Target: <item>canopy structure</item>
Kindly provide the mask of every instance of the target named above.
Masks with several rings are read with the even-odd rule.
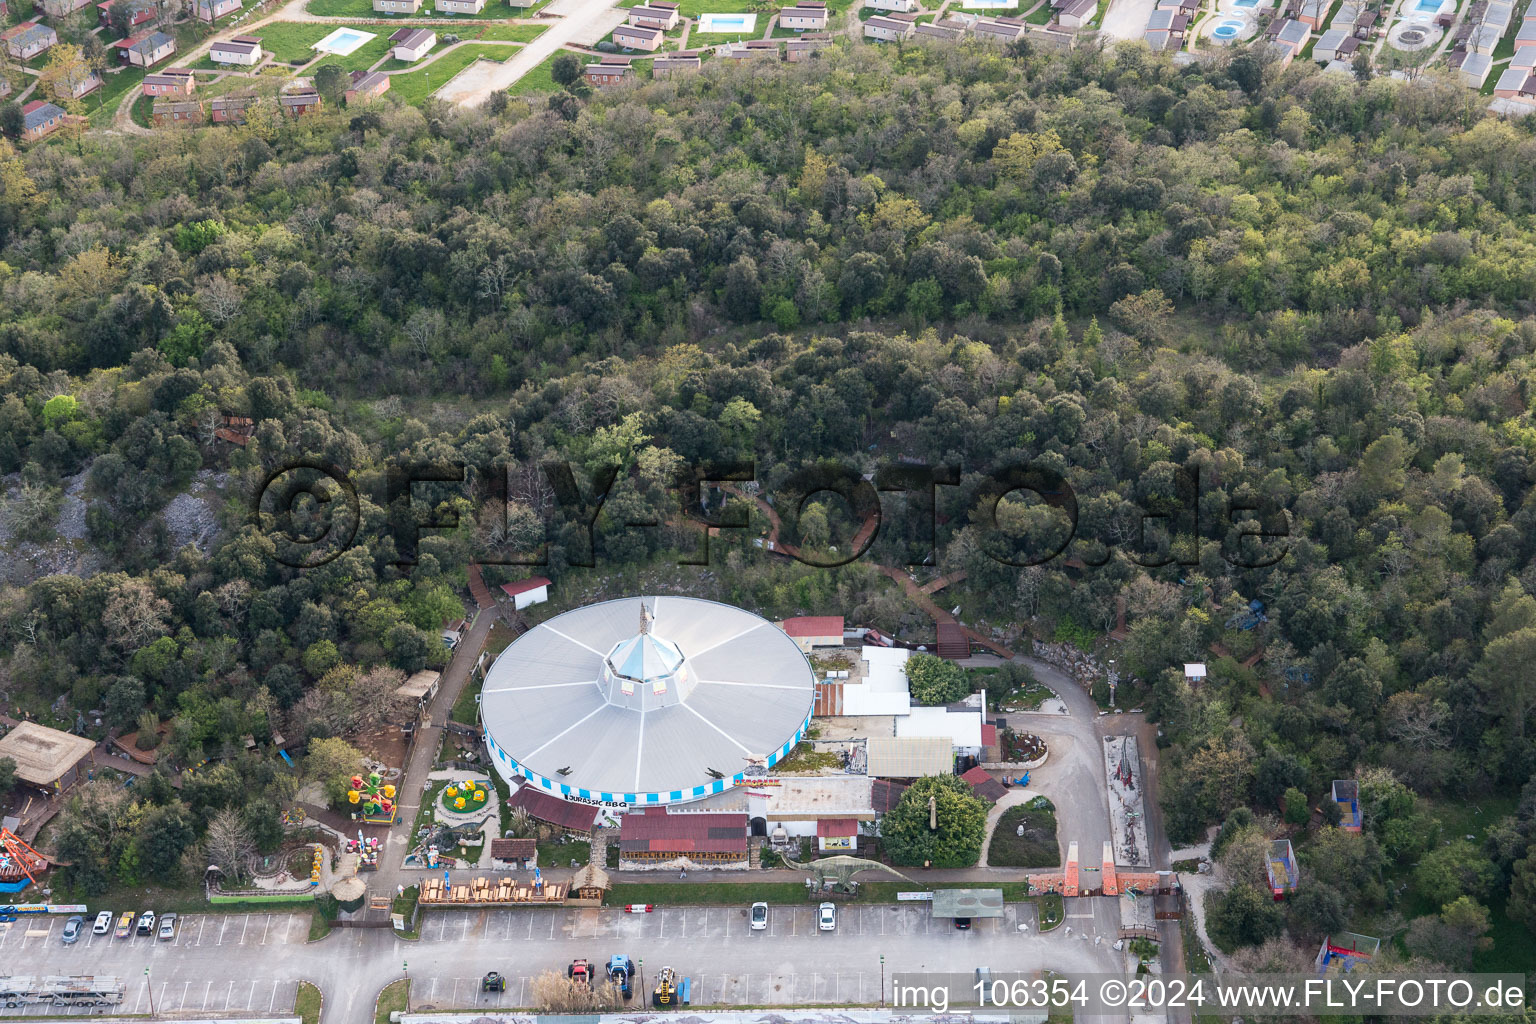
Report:
[[[564,612],[520,636],[490,667],[482,693],[481,713],[494,763],[503,776],[566,800],[621,808],[682,802],[721,792],[750,775],[759,775],[791,751],[808,727],[814,697],[815,675],[797,643],[772,623],[742,609],[693,597],[629,597]]]
[[[934,918],[1001,918],[1004,913],[1003,891],[999,889],[979,889],[958,888],[954,889],[934,889],[930,915]]]

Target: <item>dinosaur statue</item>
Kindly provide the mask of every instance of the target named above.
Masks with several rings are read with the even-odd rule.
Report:
[[[853,876],[865,870],[880,870],[916,885],[915,881],[890,867],[872,860],[848,856],[836,856],[805,863],[798,862],[786,856],[785,861],[790,867],[811,871],[816,889],[850,893],[856,885],[853,881]]]

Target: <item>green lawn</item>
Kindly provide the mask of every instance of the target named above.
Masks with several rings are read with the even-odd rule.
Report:
[[[458,33],[462,39],[484,41],[531,42],[544,32],[548,26],[540,25],[511,24],[498,22],[472,26],[465,26],[465,30]]]
[[[300,981],[298,985],[294,1009],[294,1013],[301,1018],[302,1024],[319,1024],[320,1015],[322,1006],[322,994],[318,987],[309,982]]]
[[[1049,23],[1054,13],[1049,3],[1045,3],[1025,17],[1025,21],[1030,24],[1039,25],[1044,25]]]
[[[613,886],[604,902],[611,906],[638,904],[711,906],[739,906],[745,909],[751,902],[760,901],[775,905],[802,905],[807,902],[806,889],[802,882],[762,883],[744,879],[741,883],[676,881],[648,883],[620,883]],[[862,881],[853,903],[897,903],[896,893],[906,891],[928,891],[939,888],[965,888],[974,883],[929,883],[918,879],[916,884],[899,881]],[[1004,882],[999,885],[1007,902],[1040,901],[1040,897],[1028,897],[1026,882]]]
[[[333,32],[338,26],[320,23],[273,22],[262,26],[259,30],[263,48],[274,56],[275,60],[291,64],[304,64],[318,55],[311,45]]]
[[[143,127],[151,127],[151,113],[155,97],[140,95],[134,102],[131,109],[131,116],[134,122]]]
[[[110,122],[124,93],[139,88],[145,73],[144,69],[134,67],[111,74],[103,74],[103,87],[85,98],[84,102],[93,125],[101,126]]]
[[[561,55],[557,53],[550,56],[507,89],[511,96],[520,96],[533,93],[557,92],[559,88],[552,79],[553,62]],[[487,646],[488,651],[497,637],[496,630],[502,628],[498,625],[493,627]]]
[[[477,711],[478,699],[484,682],[477,680],[472,680],[463,688],[450,713],[450,721],[472,726],[477,725]]]
[[[1029,804],[1010,808],[1003,813],[991,838],[988,855],[988,865],[1000,867],[1048,868],[1061,864],[1055,814],[1043,797]],[[1021,837],[1017,835],[1017,829],[1022,824],[1026,833]]]
[[[513,47],[494,43],[469,43],[461,46],[419,71],[393,75],[391,79],[391,91],[407,103],[419,104],[463,70],[482,57],[500,63],[510,58],[515,51]]]
[[[336,65],[347,71],[365,70],[371,67],[388,54],[390,47],[388,31],[378,31],[388,26],[350,26],[363,31],[368,31],[375,34],[375,38],[370,40],[349,55],[328,57],[316,64],[315,68],[326,65]],[[327,28],[334,30],[337,26],[328,24]]]
[[[533,8],[513,8],[498,0],[488,0],[484,9],[477,14],[447,13],[437,11],[430,0],[425,0],[423,8],[414,15],[394,14],[373,11],[372,0],[309,0],[305,8],[307,13],[320,16],[353,17],[377,17],[407,21],[413,18],[431,18],[440,20],[461,21],[470,24],[480,21],[503,21],[526,17],[549,0],[543,0]],[[438,26],[438,32],[453,31],[448,25]],[[429,12],[428,6],[434,7]]]
[[[375,1024],[389,1024],[392,1013],[405,1010],[410,982],[404,978],[386,986],[379,994],[376,1006]]]

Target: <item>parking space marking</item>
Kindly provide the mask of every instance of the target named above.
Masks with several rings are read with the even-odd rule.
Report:
[[[266,944],[268,932],[270,924],[270,915],[265,915],[263,924],[262,937],[260,942],[261,946]]]

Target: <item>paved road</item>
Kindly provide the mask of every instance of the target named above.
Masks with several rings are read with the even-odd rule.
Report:
[[[1099,34],[1112,44],[1122,40],[1137,40],[1143,38],[1149,19],[1156,6],[1156,0],[1110,0],[1110,5],[1103,18]]]
[[[1009,905],[1002,920],[977,921],[969,932],[930,918],[926,905],[843,905],[835,932],[818,931],[811,906],[773,907],[767,932],[750,931],[745,900],[740,907],[663,908],[649,915],[625,915],[613,909],[515,909],[431,912],[424,917],[420,941],[404,942],[387,930],[337,930],[318,944],[307,944],[308,919],[301,914],[188,915],[175,942],[86,937],[73,947],[58,942],[62,920],[26,922],[28,934],[14,931],[0,939],[0,956],[9,972],[24,974],[113,974],[129,983],[124,1012],[147,1012],[149,996],[143,969],[151,966],[157,1012],[280,1012],[291,1006],[297,980],[313,980],[325,994],[327,1024],[369,1021],[374,997],[409,962],[414,1008],[466,1008],[478,1005],[515,1006],[528,1002],[530,979],[547,970],[561,971],[574,958],[604,959],[619,952],[648,961],[648,973],[668,964],[694,980],[695,1005],[877,1004],[880,996],[879,956],[886,955],[887,983],[900,972],[970,972],[980,965],[1002,970],[1120,971],[1127,965],[1111,946],[1119,918],[1113,900],[1072,900],[1064,926],[1041,935],[1031,905]],[[510,978],[507,992],[482,1003],[476,983],[487,970],[499,970]],[[0,1016],[42,1015],[47,1007],[0,1011]],[[1102,944],[1083,937],[1085,930],[1104,937]]]
[[[613,8],[610,0],[556,0],[546,9],[545,14],[561,16],[546,31],[502,64],[478,64],[473,73],[462,74],[447,88],[437,91],[438,99],[466,106],[479,106],[494,92],[506,89],[567,44],[589,46],[601,39],[626,20],[627,12]]]

